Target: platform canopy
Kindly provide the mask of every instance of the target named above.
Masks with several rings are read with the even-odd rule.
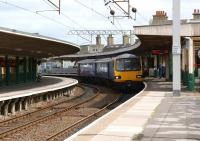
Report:
[[[52,38],[47,37],[39,35],[38,33],[28,33],[0,27],[0,54],[2,55],[7,54],[5,55],[25,56],[29,56],[37,58],[46,58],[56,56],[71,54],[78,52],[81,48],[79,46],[69,42]]]
[[[141,45],[137,48],[134,50],[133,51],[133,52],[139,54],[137,53],[142,54],[146,52],[150,52],[154,50],[166,50],[170,51],[171,50],[172,42],[172,36],[164,36],[148,35],[137,35],[137,36],[141,42]]]
[[[74,60],[91,59],[99,59],[109,57],[113,57],[121,54],[130,52],[135,49],[139,47],[141,43],[140,42],[139,40],[137,43],[136,41],[136,43],[132,45],[128,45],[121,47],[114,47],[104,48],[104,50],[102,52],[94,53],[78,54],[66,55],[58,57],[52,57],[52,59],[58,60],[62,59],[67,60]]]

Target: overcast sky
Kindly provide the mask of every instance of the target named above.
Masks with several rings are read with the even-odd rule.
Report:
[[[166,11],[170,19],[172,19],[172,0],[131,0],[131,6],[137,8],[138,11],[136,21],[132,19],[124,18],[116,19],[114,26],[108,18],[110,10],[108,6],[115,10],[116,15],[124,15],[116,6],[112,5],[104,6],[104,0],[61,0],[61,16],[56,11],[36,12],[37,11],[52,10],[55,8],[46,1],[48,0],[0,0],[0,26],[23,31],[34,33],[38,33],[42,35],[48,36],[68,41],[79,44],[85,44],[89,42],[80,38],[81,37],[67,35],[67,31],[75,29],[83,29],[87,30],[91,29],[99,29],[97,30],[106,29],[131,29],[135,25],[144,25],[148,23],[155,11],[159,10]],[[200,0],[181,0],[181,17],[185,19],[191,19],[193,10],[200,8]],[[120,42],[119,37],[116,37],[116,43]],[[51,0],[55,3],[58,4],[58,0]],[[124,9],[127,8],[123,5]],[[133,18],[135,16],[132,14]],[[103,42],[105,42],[103,37]]]

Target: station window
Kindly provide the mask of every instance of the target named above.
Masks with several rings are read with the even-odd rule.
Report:
[[[195,58],[196,64],[200,65],[200,49],[196,50],[195,51]]]
[[[195,50],[195,63],[196,61],[195,70],[195,75],[196,77],[200,77],[200,48],[199,48]]]
[[[5,67],[5,57],[4,56],[0,56],[0,85],[4,85],[3,84],[5,81],[6,68]]]

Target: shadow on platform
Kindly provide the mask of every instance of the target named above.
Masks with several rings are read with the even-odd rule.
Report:
[[[31,89],[35,88],[42,87],[49,85],[52,85],[57,83],[62,82],[62,79],[57,78],[43,77],[42,78],[40,82],[34,81],[36,82],[29,82],[21,84],[17,84],[12,86],[4,86],[0,87],[0,94],[2,94],[8,92],[18,91],[23,90]]]
[[[145,78],[145,80],[144,80],[147,84],[148,86],[146,90],[147,91],[157,91],[168,92],[172,92],[173,90],[173,85],[172,87],[173,83],[170,81],[168,81],[164,78],[159,79],[161,78]],[[185,91],[187,91],[187,87],[182,85],[181,87],[181,91],[187,92]]]

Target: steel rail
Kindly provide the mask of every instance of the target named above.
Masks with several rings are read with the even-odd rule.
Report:
[[[91,114],[88,116],[84,118],[69,126],[65,129],[59,132],[54,135],[51,136],[46,139],[48,141],[55,141],[59,138],[63,136],[65,136],[69,134],[71,132],[76,128],[81,126],[83,124],[90,120],[92,120],[92,119],[97,117],[100,113],[104,112],[108,107],[112,105],[120,99],[121,98],[119,98],[115,99],[115,100],[104,107],[96,112],[92,114]]]
[[[8,124],[11,123],[15,122],[19,120],[27,118],[37,113],[51,108],[55,106],[57,106],[70,101],[77,99],[81,97],[85,94],[85,90],[81,95],[71,99],[62,101],[62,102],[57,103],[47,106],[45,106],[45,107],[35,111],[31,112],[18,116],[17,116],[13,118],[1,121],[0,122],[0,126],[3,126]],[[79,85],[78,87],[81,87],[83,89],[85,88]]]
[[[66,108],[62,110],[52,114],[38,119],[30,122],[23,125],[18,126],[8,130],[4,132],[0,133],[0,139],[1,139],[7,136],[11,135],[15,133],[31,127],[40,123],[42,123],[49,120],[59,116],[68,111],[76,108],[79,106],[84,104],[88,102],[89,101],[90,101],[98,96],[100,92],[100,90],[96,88],[97,90],[96,95],[93,96],[84,101],[79,103]]]

